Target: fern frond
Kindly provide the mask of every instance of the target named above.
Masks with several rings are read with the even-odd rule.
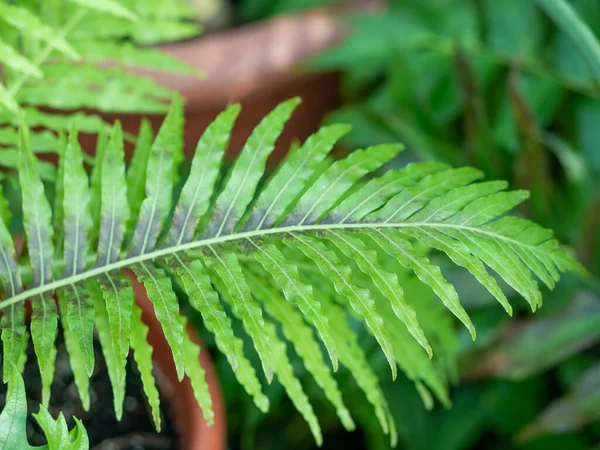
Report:
[[[396,379],[397,372],[391,344],[383,327],[383,320],[375,308],[374,301],[368,291],[357,287],[352,278],[351,269],[343,264],[335,254],[326,247],[324,243],[313,237],[294,234],[290,238],[283,241],[286,245],[300,251],[313,261],[323,275],[331,280],[339,294],[344,297],[355,311],[364,321],[381,347],[387,359],[391,369],[393,379]]]
[[[16,51],[13,47],[7,44],[0,39],[0,62],[14,70],[14,71],[24,73],[30,76],[38,79],[42,77],[42,73],[38,67]]]
[[[188,294],[190,303],[193,308],[201,313],[204,324],[209,332],[213,334],[218,348],[226,357],[233,370],[238,381],[253,398],[256,405],[261,411],[267,412],[269,403],[268,398],[263,394],[260,383],[252,366],[243,353],[243,341],[234,335],[230,319],[221,305],[217,292],[213,289],[208,272],[201,260],[189,260],[176,255],[171,259],[165,260],[164,265],[169,267],[180,281],[184,289]]]
[[[45,196],[44,186],[35,169],[35,159],[29,141],[29,130],[22,126],[21,133],[19,176],[23,201],[23,221],[28,251],[32,269],[32,286],[42,286],[51,282],[53,277],[52,270],[53,246],[52,240],[53,230],[51,223],[52,214],[50,205]],[[51,292],[44,292],[32,299],[31,335],[38,360],[42,380],[43,396],[42,404],[47,405],[49,401],[49,389],[53,379],[55,358],[56,354],[55,344],[58,316],[56,305],[52,296]]]
[[[482,173],[471,168],[453,169],[438,163],[415,164],[374,177],[375,173],[402,149],[396,145],[382,145],[355,152],[336,162],[326,160],[327,153],[348,128],[342,125],[323,128],[290,154],[272,177],[264,178],[265,163],[298,100],[293,99],[280,105],[260,122],[222,184],[217,182],[223,175],[222,159],[240,106],[231,106],[216,119],[201,139],[179,198],[174,200],[174,177],[180,160],[182,117],[181,105],[176,102],[153,143],[147,125],[138,146],[140,152],[126,176],[121,125],[115,124],[109,144],[101,143],[91,176],[85,174],[73,131],[59,174],[64,187],[57,213],[65,230],[64,258],[53,275],[52,226],[49,207],[23,127],[21,174],[29,264],[17,265],[12,240],[4,224],[0,228],[0,275],[3,285],[3,341],[12,362],[18,359],[23,332],[22,301],[33,300],[32,336],[48,387],[56,326],[56,309],[51,295],[57,291],[73,360],[79,360],[74,347],[80,350],[89,372],[91,300],[100,341],[112,382],[117,416],[122,414],[126,359],[131,345],[143,360],[139,362],[148,394],[156,411],[156,392],[150,380],[150,352],[134,301],[131,282],[142,282],[172,350],[179,377],[189,376],[207,421],[213,416],[203,370],[197,363],[198,349],[189,339],[181,318],[174,283],[185,291],[241,383],[262,411],[269,405],[222,301],[229,305],[253,343],[269,383],[275,373],[319,442],[321,432],[312,407],[292,370],[285,344],[270,318],[281,323],[284,338],[291,342],[350,430],[354,425],[314,337],[318,335],[336,370],[338,362],[349,369],[370,402],[384,431],[395,441],[395,428],[377,379],[349,323],[349,312],[376,338],[395,378],[398,366],[411,379],[428,407],[434,402],[430,389],[442,403],[449,404],[446,375],[453,339],[448,337],[450,325],[433,309],[452,312],[475,336],[475,330],[452,285],[422,247],[439,250],[472,274],[511,313],[511,307],[488,268],[494,271],[536,308],[542,301],[536,278],[552,289],[563,271],[586,272],[561,248],[550,232],[528,221],[505,215],[528,195],[521,191],[507,191],[505,182],[478,182]],[[440,299],[436,307],[420,304],[422,295],[412,293],[411,279]],[[31,272],[32,283],[21,291],[20,269]],[[92,247],[92,264],[86,248]]]
[[[244,328],[253,341],[262,364],[263,371],[268,382],[272,382],[273,374],[273,358],[269,336],[263,333],[265,322],[262,314],[262,310],[252,297],[250,290],[242,273],[242,269],[236,255],[232,253],[220,254],[211,247],[212,256],[206,258],[207,265],[216,275],[221,283],[222,288],[220,292],[227,303],[229,303],[235,316],[243,323]]]
[[[33,13],[28,8],[8,3],[2,2],[0,5],[0,20],[4,22],[20,32],[25,33],[32,38],[43,42],[72,59],[78,59],[80,56],[70,44],[65,40],[64,36],[57,32],[51,27],[43,22],[40,18]]]
[[[275,280],[277,285],[280,286],[287,301],[297,306],[305,317],[315,327],[327,349],[333,366],[333,370],[337,372],[338,366],[338,362],[334,342],[329,330],[329,326],[325,317],[323,317],[320,305],[314,298],[312,286],[303,283],[300,279],[297,267],[287,261],[279,249],[274,245],[262,246],[258,245],[250,239],[247,240],[256,250],[254,253],[254,257]]]
[[[347,408],[344,403],[336,381],[332,376],[321,355],[321,351],[310,327],[305,324],[302,314],[287,302],[280,301],[278,293],[250,272],[246,272],[246,277],[255,296],[261,300],[267,313],[276,320],[281,323],[284,336],[288,341],[292,343],[297,353],[302,359],[307,369],[313,376],[318,385],[322,388],[329,401],[333,404],[342,423],[347,430],[351,431],[355,430],[355,425]]]

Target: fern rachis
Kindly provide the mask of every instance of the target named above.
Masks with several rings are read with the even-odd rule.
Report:
[[[126,173],[120,127],[115,125],[110,142],[97,156],[91,185],[73,131],[66,152],[62,210],[65,233],[63,261],[56,259],[50,249],[54,241],[48,206],[35,170],[26,128],[22,127],[20,180],[30,203],[24,210],[30,265],[17,266],[12,240],[4,223],[0,223],[0,279],[4,287],[2,332],[6,362],[15,363],[22,353],[23,301],[41,298],[31,323],[38,359],[46,368],[54,346],[56,315],[50,295],[58,291],[66,331],[82,330],[70,344],[73,358],[85,360],[88,374],[93,357],[89,341],[95,321],[112,376],[117,415],[121,413],[124,362],[130,346],[140,350],[141,364],[147,365],[149,357],[129,281],[119,271],[125,269],[144,284],[174,354],[180,378],[186,375],[196,380],[197,396],[209,418],[210,400],[181,319],[173,281],[189,294],[191,306],[198,310],[241,383],[262,411],[269,407],[256,372],[244,354],[243,343],[235,334],[223,303],[229,304],[254,344],[268,382],[277,375],[319,442],[320,432],[314,412],[290,366],[285,345],[273,327],[277,323],[333,403],[347,429],[354,425],[322,355],[314,355],[320,338],[336,371],[338,362],[348,367],[373,405],[384,430],[392,434],[388,408],[353,331],[345,325],[344,310],[356,316],[377,339],[395,376],[398,365],[415,383],[425,399],[427,385],[446,403],[444,378],[431,364],[432,347],[415,302],[401,290],[404,278],[389,269],[386,260],[398,265],[428,286],[475,337],[475,330],[453,287],[422,250],[422,245],[439,250],[473,274],[510,313],[511,309],[488,266],[529,301],[533,310],[542,303],[535,276],[552,288],[563,270],[584,271],[545,230],[530,222],[504,214],[527,197],[522,191],[507,192],[503,182],[476,182],[482,174],[474,169],[452,169],[440,163],[420,163],[361,182],[402,150],[398,145],[383,145],[355,152],[343,160],[323,163],[334,144],[347,130],[346,126],[325,127],[289,154],[278,170],[259,188],[269,154],[298,101],[293,99],[278,106],[255,129],[219,191],[215,192],[225,150],[239,107],[233,105],[217,117],[201,138],[187,179],[176,202],[172,198],[176,162],[180,160],[182,118],[181,105],[174,105],[153,144],[141,145],[138,151],[146,153]],[[129,188],[128,173],[145,173],[145,190]],[[326,294],[316,279],[323,276],[331,285],[332,295]],[[146,370],[144,383],[155,405],[157,400]],[[32,281],[23,291],[20,271],[30,272]],[[100,212],[88,207],[88,198],[100,199]],[[399,347],[409,352],[407,361],[397,362]],[[78,196],[68,192],[77,185]],[[42,378],[47,390],[50,376]]]

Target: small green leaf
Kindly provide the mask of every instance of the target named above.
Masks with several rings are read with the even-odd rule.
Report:
[[[349,370],[368,400],[374,408],[376,416],[385,434],[390,433],[390,427],[388,423],[389,409],[384,396],[379,386],[379,382],[377,376],[370,367],[365,353],[360,346],[356,335],[349,326],[347,318],[343,309],[337,305],[329,298],[323,297],[321,300],[323,309],[328,318],[334,332],[340,360]]]
[[[8,390],[6,398],[6,403],[0,415],[0,442],[6,450],[12,449],[27,450],[32,449],[27,440],[27,432],[26,428],[27,414],[27,402],[24,381],[14,365],[13,369],[8,371],[10,375],[8,379]]]
[[[8,310],[4,312],[0,320],[1,336],[3,344],[3,379],[6,383],[9,378],[9,373],[13,365],[18,366],[19,359],[24,350],[24,334],[26,333],[25,318],[25,310],[23,304],[11,305]],[[16,258],[13,241],[5,222],[0,217],[0,295],[4,297],[10,297],[22,292],[22,285],[19,267]]]
[[[94,302],[96,325],[102,351],[106,364],[113,392],[115,415],[119,421],[122,417],[125,394],[125,373],[126,360],[129,349],[129,341],[130,315],[126,318],[119,314],[115,314],[113,310],[119,310],[119,304],[113,301],[110,302],[113,316],[123,321],[128,320],[127,324],[114,325],[110,323],[110,315],[108,310],[110,294],[105,291],[106,287],[94,280],[90,280],[85,284]],[[117,298],[131,312],[133,302],[133,291],[123,284],[122,289]],[[114,278],[108,278],[107,282],[113,282]],[[120,335],[121,331],[128,334]]]
[[[61,411],[56,421],[47,409],[42,405],[39,412],[33,415],[44,432],[48,442],[48,450],[87,450],[89,447],[89,441],[86,430],[78,419],[74,417],[75,423],[75,427],[69,432],[65,419]]]
[[[66,347],[68,352],[71,369],[72,370],[79,395],[84,410],[88,411],[90,407],[90,398],[89,385],[90,375],[88,371],[88,362],[78,341],[78,336],[69,327],[68,323],[65,319],[66,315],[63,313],[61,316],[63,328],[63,335]],[[61,311],[65,311],[67,308],[65,297],[59,294],[59,304]],[[92,369],[94,360],[92,358]]]
[[[382,221],[385,223],[395,223],[400,222],[410,217],[416,212],[420,210],[432,200],[439,196],[459,187],[464,186],[483,176],[482,172],[471,168],[462,168],[460,169],[451,169],[431,174],[425,177],[418,183],[401,191],[393,197],[380,209],[368,215],[365,220],[372,221]]]

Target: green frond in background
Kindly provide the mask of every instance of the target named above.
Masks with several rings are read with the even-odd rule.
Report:
[[[84,109],[103,112],[165,113],[176,93],[157,84],[152,79],[134,74],[130,69],[139,68],[152,69],[193,76],[202,76],[201,72],[154,48],[139,45],[179,40],[198,35],[201,31],[192,8],[182,1],[169,2],[168,8],[155,0],[47,0],[39,2],[1,0],[0,5],[0,63],[2,70],[0,77],[0,159],[5,166],[16,168],[18,140],[16,129],[20,112],[24,111],[28,125],[37,130],[30,135],[34,152],[59,152],[59,134],[68,132],[72,123],[77,124],[79,131],[96,134],[108,127],[100,117],[92,113],[70,112]],[[53,108],[61,111],[63,115],[44,113],[43,108]],[[44,177],[52,180],[52,174]]]
[[[272,176],[265,178],[265,164],[281,131],[300,100],[292,98],[276,107],[254,130],[234,165],[225,173],[222,160],[240,106],[232,104],[204,132],[179,195],[174,195],[174,174],[181,159],[183,110],[177,102],[173,105],[153,143],[142,133],[138,156],[129,169],[125,167],[122,130],[117,122],[106,145],[97,153],[93,175],[87,176],[74,127],[62,150],[59,177],[61,192],[52,210],[37,172],[27,124],[21,125],[19,173],[28,260],[19,261],[5,222],[0,223],[0,278],[3,288],[2,317],[5,380],[10,378],[24,351],[25,301],[32,302],[31,335],[42,375],[45,404],[49,400],[59,315],[52,295],[56,293],[70,357],[80,368],[77,385],[84,391],[94,364],[92,337],[95,323],[112,382],[117,417],[123,413],[125,362],[132,346],[158,426],[158,398],[149,368],[151,352],[130,285],[133,277],[143,284],[172,351],[179,378],[189,377],[208,423],[212,422],[211,399],[197,357],[199,349],[190,341],[180,314],[175,285],[188,294],[190,305],[199,312],[241,384],[262,412],[269,407],[259,377],[247,356],[251,351],[233,331],[230,311],[249,336],[268,384],[277,377],[320,445],[322,438],[318,418],[292,367],[287,351],[288,341],[329,398],[346,429],[355,427],[333,374],[340,364],[348,368],[373,408],[383,431],[395,442],[396,432],[388,405],[352,324],[359,324],[375,337],[395,379],[399,367],[413,382],[428,407],[433,403],[432,393],[448,406],[447,379],[453,374],[445,361],[436,361],[437,350],[445,345],[437,329],[443,320],[404,292],[403,284],[410,275],[418,281],[475,336],[475,328],[456,291],[427,251],[434,248],[447,255],[451,262],[468,270],[511,315],[512,308],[490,269],[536,309],[543,305],[538,281],[552,289],[563,271],[586,272],[557,242],[550,231],[508,213],[528,197],[525,191],[506,191],[507,182],[481,182],[482,172],[471,168],[454,169],[439,163],[416,163],[376,176],[403,148],[387,143],[351,153],[347,158],[331,162],[325,159],[337,140],[350,130],[344,124],[324,127],[291,152]],[[143,190],[132,173],[145,174]],[[321,344],[331,364],[326,363]]]

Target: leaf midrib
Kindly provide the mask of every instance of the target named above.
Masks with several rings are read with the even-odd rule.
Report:
[[[505,236],[483,229],[453,224],[435,223],[417,223],[403,222],[401,223],[364,223],[350,224],[346,223],[326,224],[317,224],[298,226],[292,226],[251,231],[213,237],[166,248],[161,248],[138,256],[126,258],[82,272],[76,275],[68,277],[24,291],[15,296],[0,301],[0,310],[4,309],[21,301],[76,283],[126,267],[136,264],[177,253],[217,244],[259,236],[303,232],[315,232],[336,229],[350,230],[356,229],[393,228],[446,228],[472,232],[489,236],[511,244],[526,248],[533,252],[542,253],[554,259],[556,255],[539,247],[540,243],[536,245],[527,244]]]

